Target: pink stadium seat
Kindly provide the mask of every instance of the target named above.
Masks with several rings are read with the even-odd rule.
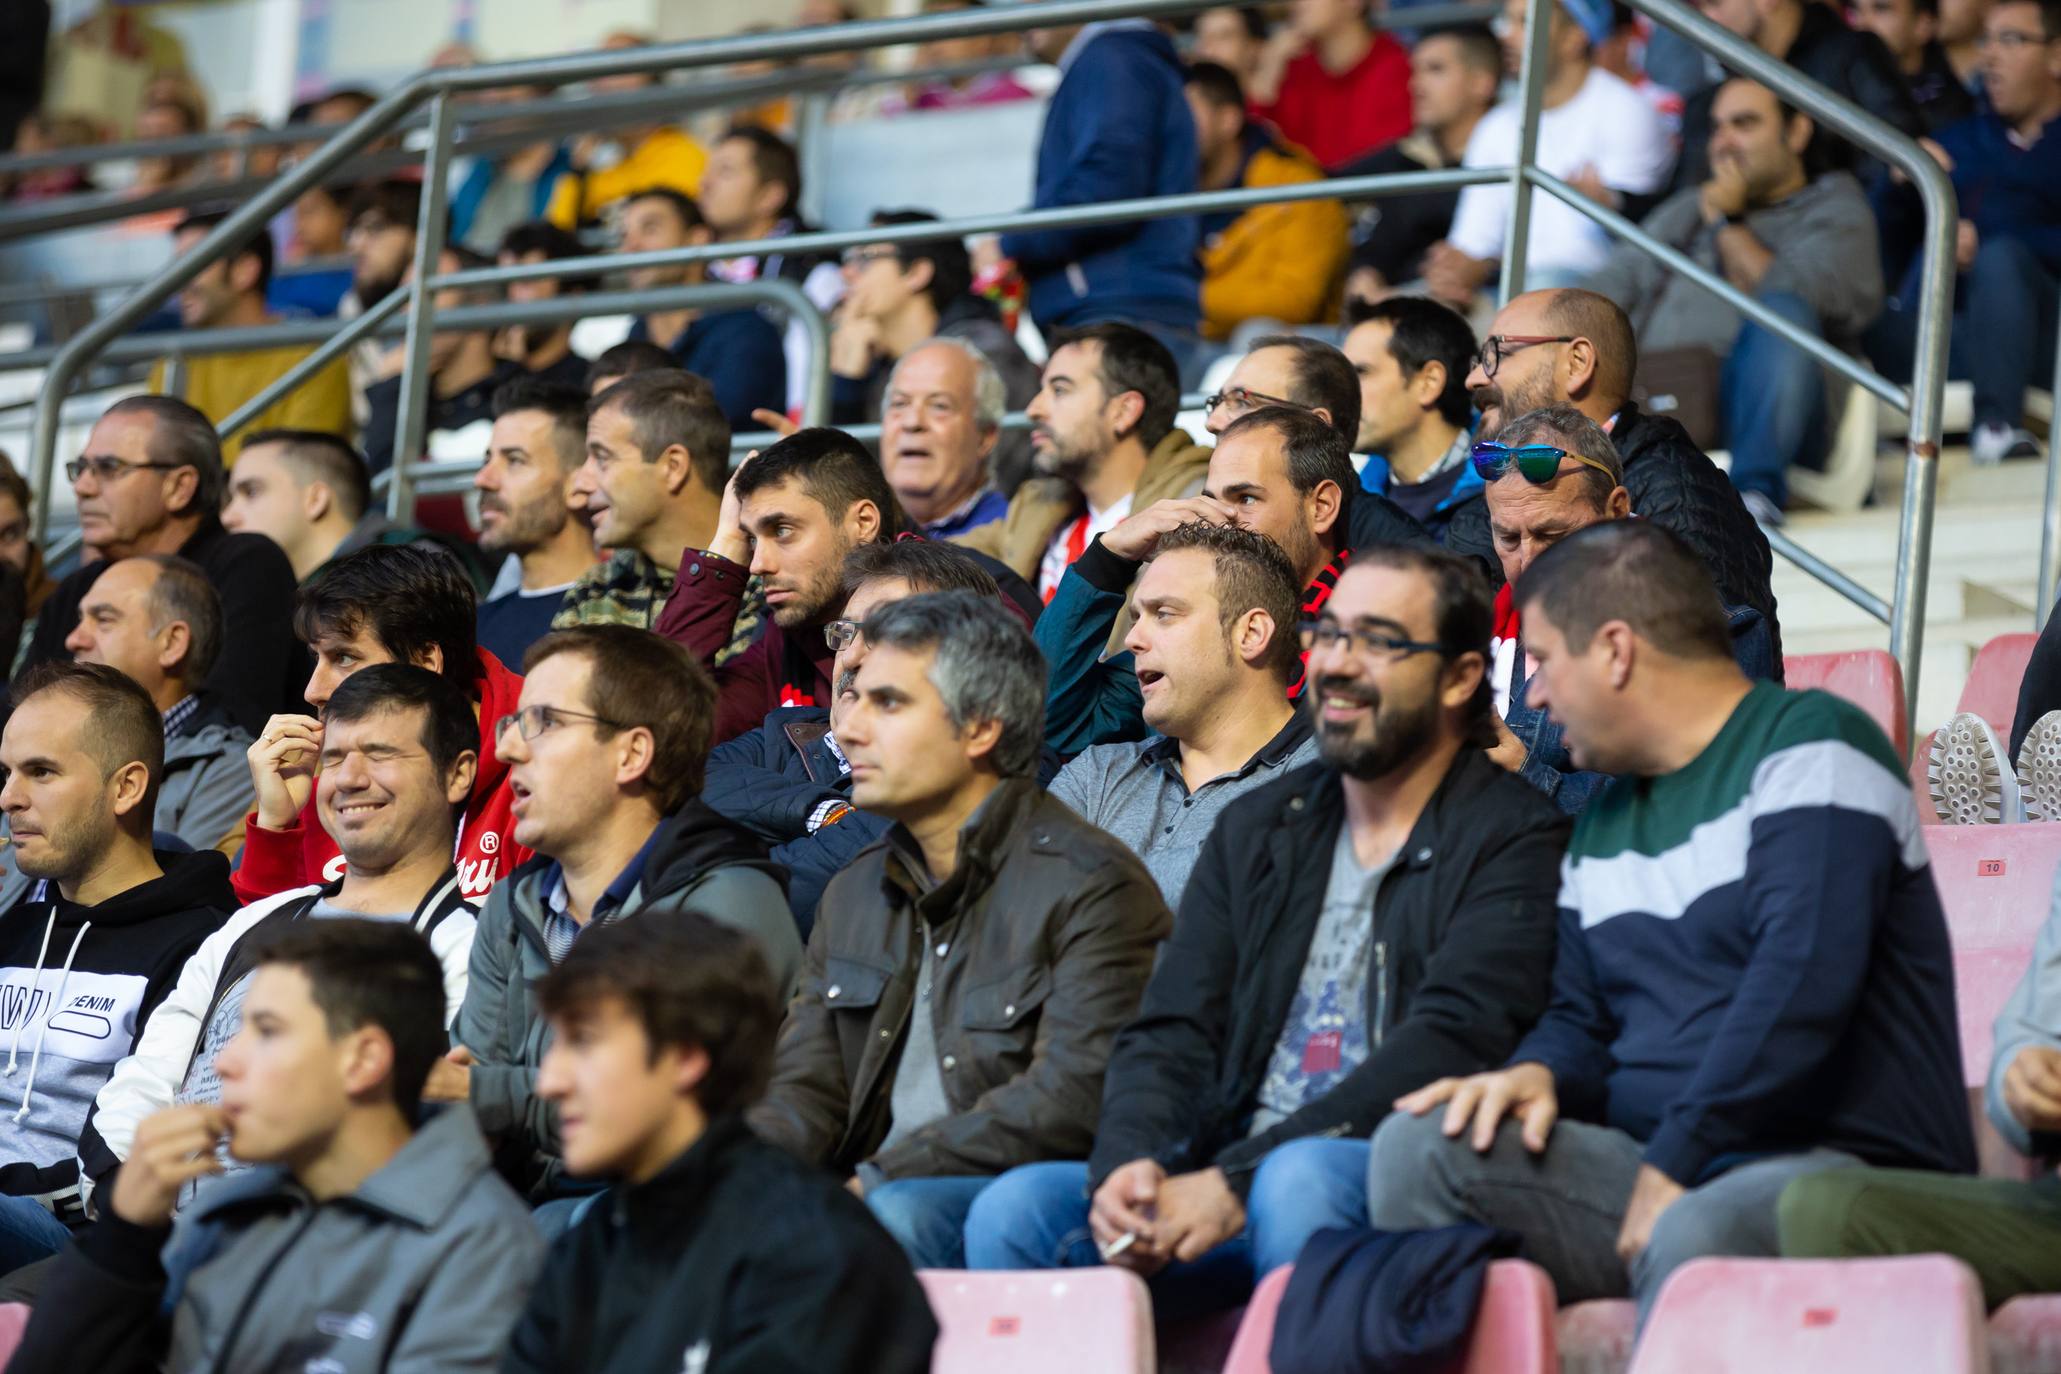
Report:
[[[925,1270],[918,1275],[941,1329],[931,1368],[937,1374],[1153,1374],[1156,1357],[1150,1299],[1143,1281],[1125,1269],[1106,1267],[1093,1269],[980,1272]]]
[[[1989,1325],[1989,1347],[1993,1374],[2043,1374],[2061,1368],[2061,1295],[2032,1295],[2014,1299],[1992,1315]]]
[[[27,1304],[15,1302],[0,1304],[0,1370],[4,1370],[21,1342],[31,1315],[31,1309]]]
[[[1784,656],[1785,685],[1793,690],[1815,688],[1828,691],[1862,708],[1878,723],[1902,757],[1909,746],[1909,727],[1906,713],[1904,683],[1898,662],[1884,650],[1835,653]]]
[[[1925,841],[1953,940],[1964,1071],[1970,1087],[1986,1083],[1993,1043],[1993,1021],[2030,960],[2035,940],[2048,913],[2057,864],[2061,864],[2061,828],[2036,823],[2001,826],[1925,826]]]
[[[1555,1334],[1555,1294],[1550,1278],[1534,1264],[1521,1260],[1498,1260],[1489,1266],[1477,1318],[1464,1361],[1453,1374],[1556,1374],[1560,1367]],[[1266,1277],[1254,1293],[1222,1374],[1270,1374],[1269,1356],[1276,1315],[1292,1269],[1286,1265]]]
[[[2031,633],[2011,633],[1994,637],[1977,652],[1958,702],[1957,711],[1977,715],[2007,737],[2014,720],[2020,686],[2037,636]]]
[[[1627,1300],[1593,1300],[1570,1305],[1560,1311],[1556,1325],[1561,1374],[1621,1374],[1628,1368],[1637,1332],[1635,1304]]]
[[[1973,1273],[1962,1262],[1940,1254],[1873,1260],[1703,1259],[1684,1265],[1669,1278],[1654,1305],[1632,1361],[1631,1374],[1729,1374],[1733,1371],[1809,1371],[1813,1374],[1876,1374],[1877,1370],[1924,1371],[1928,1374],[1988,1374],[1990,1362],[1981,1294]]]

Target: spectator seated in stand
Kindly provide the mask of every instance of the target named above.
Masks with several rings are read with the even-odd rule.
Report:
[[[593,543],[610,555],[579,574],[550,623],[554,629],[597,624],[621,624],[652,629],[674,588],[677,572],[686,553],[710,547],[719,533],[717,520],[727,488],[730,429],[711,386],[695,374],[668,369],[634,374],[592,397],[586,408],[586,459],[572,474],[570,497],[593,526]]]
[[[1335,174],[1343,177],[1447,169],[1460,167],[1474,129],[1496,103],[1504,63],[1502,47],[1486,26],[1470,25],[1424,31],[1409,54],[1413,131],[1377,152],[1340,165]],[[1452,190],[1377,199],[1357,206],[1345,286],[1346,301],[1374,302],[1390,291],[1421,280],[1426,252],[1447,237],[1461,192]]]
[[[1476,446],[1472,465],[1484,484],[1484,499],[1504,582],[1495,600],[1495,637],[1491,679],[1499,721],[1492,759],[1531,782],[1566,813],[1580,814],[1608,779],[1573,763],[1561,724],[1534,702],[1535,661],[1522,634],[1515,589],[1527,568],[1545,549],[1588,525],[1637,517],[1626,489],[1623,464],[1607,435],[1590,419],[1570,407],[1550,407],[1522,415],[1503,428],[1497,441]],[[1773,676],[1773,641],[1768,623],[1751,606],[1725,605],[1727,637],[1739,671],[1750,680],[1765,680]]]
[[[791,990],[802,952],[777,869],[756,837],[699,802],[715,693],[708,677],[676,645],[627,626],[594,625],[554,632],[531,648],[519,706],[498,720],[491,735],[521,809],[512,838],[538,857],[495,886],[480,917],[453,1049],[432,1074],[425,1094],[430,1101],[470,1102],[484,1130],[500,1139],[510,1174],[534,1204],[559,1203],[543,1222],[551,1232],[562,1230],[587,1187],[565,1178],[556,1103],[538,1094],[538,1069],[553,1039],[533,991],[591,929],[624,921],[668,923],[693,913],[740,931],[758,947],[781,997]]]
[[[986,354],[962,338],[939,337],[908,351],[894,364],[887,381],[879,448],[881,465],[890,487],[918,532],[928,539],[951,539],[1005,518],[1010,502],[993,480],[1007,399],[1002,379]]]
[[[745,825],[772,847],[771,858],[789,871],[789,901],[804,939],[811,933],[823,889],[859,852],[882,838],[893,822],[851,806],[851,766],[835,735],[838,721],[855,699],[853,684],[867,647],[859,628],[877,608],[911,595],[954,590],[1000,599],[1000,588],[969,552],[939,541],[907,538],[859,545],[845,557],[842,570],[844,601],[840,618],[823,626],[826,643],[834,648],[833,697],[828,706],[782,706],[768,713],[762,725],[717,746],[711,753],[702,800],[719,813]]]
[[[1004,518],[958,536],[958,542],[999,559],[1050,602],[1065,570],[1094,539],[1136,510],[1166,498],[1194,495],[1199,489],[1209,454],[1174,425],[1182,392],[1175,358],[1153,334],[1130,325],[1110,322],[1054,335],[1041,387],[1028,406],[1036,477],[1015,491]]]
[[[428,349],[429,376],[424,425],[425,440],[438,431],[455,431],[489,419],[492,396],[501,384],[522,370],[519,365],[496,358],[491,330],[433,330]],[[392,466],[407,344],[401,343],[387,355],[384,377],[365,388],[368,416],[363,431],[365,459],[374,476]],[[435,293],[436,311],[443,312],[469,305],[491,304],[501,299],[498,287],[446,288]],[[466,249],[446,248],[439,258],[439,274],[488,267],[491,261]],[[412,270],[403,280],[412,280]]]
[[[541,1241],[516,1197],[495,1173],[489,1146],[468,1112],[419,1113],[423,1079],[445,1044],[442,972],[423,937],[390,921],[335,920],[290,923],[250,952],[254,967],[238,1030],[216,1058],[224,1105],[170,1107],[141,1123],[131,1158],[114,1177],[97,1222],[56,1263],[11,1368],[33,1371],[200,1366],[229,1360],[259,1368],[355,1362],[365,1369],[486,1368],[497,1361],[544,1255]],[[252,1169],[230,1180],[210,1181],[175,1228],[173,1207],[188,1184],[221,1171],[217,1150],[223,1148]],[[376,1334],[379,1354],[367,1354],[368,1331]]]
[[[1421,297],[1394,295],[1371,305],[1348,306],[1349,328],[1340,348],[1359,378],[1360,404],[1356,450],[1368,456],[1360,472],[1361,490],[1389,500],[1448,548],[1480,558],[1490,553],[1481,481],[1469,462],[1473,438],[1473,410],[1466,383],[1477,348],[1468,322],[1443,304]]]
[[[572,349],[573,320],[510,326],[495,339],[498,355],[519,365],[531,377],[557,386],[582,387],[591,363]],[[499,266],[534,265],[550,262],[570,262],[587,256],[587,250],[575,236],[547,222],[537,221],[513,226],[499,242],[496,259]],[[562,295],[584,293],[591,288],[593,278],[569,275],[507,284],[507,298],[511,303],[554,299]]]
[[[1342,436],[1319,416],[1283,405],[1248,412],[1220,435],[1200,496],[1157,501],[1097,538],[1063,577],[1059,591],[1036,624],[1036,637],[1050,665],[1046,718],[1047,744],[1065,757],[1097,745],[1144,739],[1149,732],[1141,681],[1130,648],[1141,566],[1152,558],[1161,537],[1192,521],[1239,525],[1270,539],[1286,556],[1299,596],[1298,621],[1318,614],[1353,553],[1345,541],[1356,482]],[[1283,685],[1289,697],[1300,693],[1304,680],[1299,668]]]
[[[629,197],[653,188],[663,188],[691,197],[700,186],[708,162],[707,151],[697,140],[675,125],[659,122],[611,129],[607,134],[589,134],[575,140],[570,151],[570,170],[556,181],[545,219],[570,232],[597,220]],[[663,78],[656,73],[620,73],[593,79],[585,88],[598,96],[658,88]],[[603,38],[600,49],[614,51],[649,46],[650,38],[619,30]],[[620,156],[602,167],[604,149],[612,149]]]
[[[490,559],[517,561],[520,580],[505,593],[480,604],[476,626],[477,642],[504,663],[521,662],[530,644],[547,633],[568,592],[595,564],[596,550],[584,509],[576,516],[569,503],[572,478],[584,463],[587,399],[583,390],[520,377],[504,384],[494,397],[494,421],[484,463],[473,478],[477,499],[480,553]]]
[[[91,1129],[93,1098],[177,979],[179,966],[236,906],[225,857],[212,851],[175,853],[153,847],[153,811],[164,768],[161,714],[144,690],[114,667],[51,662],[17,683],[0,747],[6,778],[0,797],[12,838],[10,860],[36,885],[0,918],[0,979],[21,1000],[13,1016],[26,1053],[18,1108],[0,1120],[0,1270],[8,1273],[56,1253],[86,1220],[80,1156]]]
[[[1974,1268],[1987,1305],[1994,1310],[2017,1295],[2061,1292],[2054,1237],[2061,1234],[2061,1201],[2056,1198],[2051,1162],[2061,1116],[2061,968],[2061,903],[2055,904],[2041,928],[2031,961],[2000,1013],[1985,1096],[1988,1120],[2005,1142],[2040,1171],[2027,1179],[1963,1178],[1916,1171],[1856,1170],[1796,1182],[1782,1194],[1778,1216],[1784,1256],[1837,1258],[1945,1252]]]
[[[730,429],[752,429],[754,412],[764,410],[784,415],[787,410],[787,366],[778,329],[752,306],[713,308],[683,307],[654,311],[634,321],[629,340],[654,343],[670,351],[675,365],[708,381]],[[648,190],[629,197],[622,209],[620,249],[630,253],[659,251],[709,243],[713,235],[695,202],[684,194],[668,190]],[[707,282],[708,266],[697,262],[671,266],[638,268],[625,273],[629,287],[637,292]]]
[[[78,624],[64,644],[74,662],[102,664],[117,669],[143,689],[161,714],[164,737],[163,771],[158,780],[153,832],[171,834],[194,850],[219,849],[234,857],[243,843],[243,820],[254,798],[246,753],[253,741],[203,685],[223,649],[224,623],[220,597],[197,566],[174,555],[144,554],[114,562],[86,593]]]
[[[1767,622],[1774,641],[1774,680],[1781,681],[1781,638],[1771,584],[1773,555],[1766,538],[1747,510],[1738,491],[1673,417],[1646,414],[1629,396],[1639,364],[1638,347],[1629,319],[1613,301],[1587,290],[1563,289],[1528,292],[1511,300],[1494,316],[1466,381],[1479,415],[1478,440],[1497,440],[1504,425],[1527,411],[1569,405],[1606,429],[1622,460],[1623,484],[1640,519],[1668,528],[1698,553],[1713,576],[1724,605],[1752,607]]]
[[[188,330],[258,327],[279,322],[267,306],[267,293],[274,266],[271,235],[261,232],[250,237],[239,250],[206,266],[178,293],[181,324]],[[218,424],[314,351],[314,345],[283,345],[251,351],[201,354],[177,360],[176,394]],[[337,359],[252,417],[251,427],[317,430],[347,439],[351,429],[349,374],[346,363]],[[226,212],[187,215],[174,233],[175,252],[185,255],[228,217]],[[158,394],[174,394],[172,364],[161,361],[152,368],[149,387]],[[224,461],[233,465],[253,430],[247,427],[223,442]]]
[[[591,399],[626,377],[641,372],[683,370],[669,351],[648,340],[626,340],[605,349],[589,366],[581,384]]]
[[[1150,1278],[1157,1312],[1172,1317],[1243,1303],[1256,1279],[1294,1259],[1315,1230],[1366,1225],[1367,1139],[1401,1094],[1505,1056],[1547,1005],[1564,820],[1487,760],[1489,598],[1471,561],[1432,548],[1386,547],[1362,551],[1308,631],[1317,689],[1305,697],[1319,760],[1232,802],[1206,844],[1138,1013],[1112,1050],[1100,1124],[1088,1162],[1038,1164],[1003,1177],[976,1205],[966,1227],[967,1262],[978,1269],[1118,1263]]]
[[[302,585],[335,560],[366,546],[438,542],[466,564],[477,582],[470,549],[460,549],[423,532],[394,524],[383,508],[374,505],[370,477],[363,457],[347,442],[331,434],[297,430],[263,430],[249,436],[243,457],[229,477],[229,496],[221,518],[226,529],[265,536],[285,551],[297,581]]]
[[[831,336],[832,423],[843,425],[883,419],[890,374],[911,352],[937,338],[955,338],[979,350],[999,378],[1005,411],[1021,410],[1040,388],[1040,369],[1028,359],[990,301],[973,293],[971,261],[961,240],[950,237],[908,243],[863,245],[846,250],[843,259],[844,295],[838,307]],[[1032,463],[1027,439],[1021,434],[1001,436],[993,464],[1004,499],[1015,490]],[[871,224],[886,227],[933,221],[936,217],[920,210],[876,211]]]
[[[1557,0],[1552,6],[1537,139],[1539,167],[1564,179],[1597,201],[1636,220],[1658,199],[1674,157],[1672,142],[1653,106],[1625,82],[1595,64],[1593,49],[1608,39],[1613,27],[1609,0]],[[1464,310],[1498,272],[1509,228],[1510,187],[1483,184],[1462,189],[1448,236],[1425,252],[1422,271],[1429,293]],[[1607,231],[1553,196],[1535,200],[1527,243],[1526,282],[1550,286],[1569,285],[1605,264],[1613,244]],[[1473,128],[1462,164],[1469,167],[1508,166],[1515,161],[1520,139],[1521,107],[1515,98],[1497,105]],[[1510,72],[1516,73],[1526,42],[1526,0],[1507,0],[1500,34]]]
[[[24,668],[67,656],[63,643],[77,625],[87,590],[113,562],[140,553],[176,554],[200,567],[222,600],[224,630],[221,654],[204,684],[238,725],[255,732],[273,712],[294,701],[306,661],[292,637],[291,615],[294,575],[283,552],[262,536],[227,532],[219,518],[226,481],[217,433],[204,414],[170,397],[132,396],[112,404],[92,427],[81,455],[65,466],[76,499],[82,542],[94,557],[59,582],[44,601],[23,660]]]
[[[1288,142],[1306,151],[1328,169],[1374,152],[1410,131],[1408,51],[1391,34],[1372,28],[1369,0],[1302,0],[1290,8],[1284,29],[1261,62],[1278,61],[1281,52],[1292,52],[1281,69],[1272,99],[1256,101],[1255,113],[1275,126]]]
[[[347,240],[349,187],[315,186],[303,191],[284,218],[283,259],[274,272],[267,294],[267,308],[283,316],[335,317],[352,287],[353,274],[349,264]]]
[[[1956,251],[1957,283],[1950,376],[1973,379],[1975,410],[1970,453],[1980,465],[2037,456],[2040,447],[2023,426],[2024,393],[2029,386],[2050,386],[2054,367],[2057,297],[2061,297],[2061,5],[2049,0],[1998,0],[1985,22],[1981,75],[1989,109],[1939,132],[1936,154],[1952,179],[1961,211]],[[1915,349],[1919,263],[1915,263],[1869,340],[1869,353],[1890,377],[1907,374]],[[1915,189],[1905,186],[1889,198],[1890,229],[1919,223],[1920,207]]]
[[[458,818],[477,771],[477,732],[465,694],[444,678],[408,664],[374,665],[340,684],[324,711],[323,771],[315,786],[315,811],[339,843],[343,866],[336,879],[279,893],[244,906],[199,944],[100,1093],[79,1153],[87,1176],[96,1186],[135,1152],[140,1126],[154,1113],[174,1107],[220,1108],[224,1090],[216,1059],[236,1033],[252,983],[252,951],[271,935],[308,919],[359,917],[407,926],[428,943],[441,969],[444,1026],[454,1021],[464,998],[476,912],[464,897],[452,858]],[[237,1170],[245,1165],[223,1153],[221,1169]]]
[[[917,595],[875,609],[861,628],[867,651],[837,730],[854,773],[852,803],[897,823],[830,883],[811,936],[801,983],[780,1033],[770,1090],[748,1118],[760,1136],[847,1180],[920,1268],[963,1267],[962,1226],[979,1193],[1008,1168],[1045,1159],[1079,1157],[1091,1143],[1111,1041],[1133,1012],[1170,917],[1146,870],[1120,842],[1087,824],[1036,784],[1044,674],[1039,652],[1015,616],[989,599],[958,591]]]
[[[1976,113],[1975,95],[1952,66],[1940,41],[1940,0],[1859,0],[1852,11],[1854,26],[1879,38],[1901,73],[1927,133],[1935,136],[1944,128]]]
[[[478,718],[478,764],[460,822],[457,858],[462,894],[477,901],[530,855],[512,836],[515,824],[506,768],[492,751],[494,722],[514,707],[522,680],[474,642],[477,594],[457,559],[432,544],[374,545],[338,559],[300,589],[292,616],[293,628],[316,660],[303,690],[308,708],[321,715],[338,685],[359,669],[394,661],[438,673],[466,694]],[[249,753],[257,802],[247,822],[243,859],[235,877],[237,895],[246,903],[332,878],[343,869],[338,845],[314,809],[315,770],[324,745],[324,727],[314,715],[291,713],[271,717]]]
[[[1254,319],[1299,326],[1325,320],[1333,308],[1348,251],[1348,221],[1342,206],[1333,201],[1305,200],[1202,215],[1202,332],[1207,339],[1228,339],[1239,326]],[[1196,123],[1200,157],[1200,189],[1207,191],[1298,184],[1322,180],[1322,169],[1306,153],[1277,139],[1264,125],[1248,119],[1246,98],[1236,78],[1223,68],[1204,61],[1186,69],[1185,90]]]
[[[889,115],[918,111],[972,109],[1037,97],[1008,71],[990,71],[968,75],[926,80],[889,95],[882,103],[881,114]],[[931,40],[916,46],[913,68],[919,71],[971,66],[1018,57],[1021,43],[1017,34],[1002,34]],[[979,9],[986,0],[922,0],[917,11],[925,15]]]
[[[1867,1163],[1967,1173],[1976,1161],[1958,1051],[1951,949],[1902,762],[1866,714],[1833,696],[1750,682],[1734,663],[1722,606],[1700,558],[1652,521],[1615,521],[1575,533],[1538,557],[1516,589],[1529,649],[1539,664],[1530,699],[1559,719],[1577,765],[1618,776],[1578,819],[1561,868],[1559,932],[1550,1009],[1496,1071],[1447,1077],[1404,1098],[1373,1139],[1366,1220],[1378,1230],[1407,1231],[1472,1222],[1516,1230],[1565,1303],[1632,1295],[1644,1311],[1680,1264],[1704,1256],[1777,1254],[1777,1201],[1792,1178]]]
[[[1269,18],[1260,7],[1223,5],[1196,13],[1188,22],[1190,37],[1188,52],[1191,62],[1211,62],[1229,71],[1243,87],[1251,87],[1260,75],[1270,36]],[[1267,91],[1253,90],[1254,99],[1271,98],[1278,84],[1278,73],[1270,73]]]
[[[339,318],[349,319],[380,304],[401,286],[412,267],[420,212],[421,184],[397,178],[361,184],[351,195],[346,216],[345,242],[352,264],[351,288],[337,307]],[[369,437],[367,392],[386,375],[393,362],[392,345],[366,338],[353,348],[349,357],[354,413],[361,437]]]
[[[504,249],[508,235],[519,228],[543,225],[569,235],[571,231],[550,223],[547,216],[561,180],[573,172],[570,146],[548,138],[498,155],[474,158],[465,175],[450,188],[450,240],[478,252],[491,254]],[[477,93],[483,103],[528,103],[552,98],[557,92],[544,86],[508,86]],[[492,111],[480,111],[482,118],[491,122]]]
[[[690,911],[668,919],[614,924],[583,937],[537,989],[550,1037],[535,1089],[563,1117],[562,1142],[567,1171],[617,1188],[607,1207],[594,1207],[553,1252],[499,1367],[513,1374],[633,1374],[687,1360],[706,1374],[750,1374],[776,1368],[834,1368],[880,1374],[927,1374],[938,1327],[909,1264],[860,1204],[833,1181],[754,1136],[741,1119],[764,1092],[781,1005],[779,989],[751,939]]]
[[[1056,63],[1063,77],[1048,106],[1037,153],[1033,210],[1196,191],[1199,163],[1193,117],[1182,92],[1180,64],[1169,39],[1147,20],[1134,20],[1032,30],[1028,41],[1039,60]],[[1193,218],[1165,218],[1128,224],[1010,232],[975,254],[977,270],[992,254],[1015,261],[1027,281],[1029,314],[1049,341],[1059,330],[1122,320],[1150,330],[1173,352],[1178,377],[1195,370],[1200,280],[1198,224]]]
[[[1882,307],[1883,291],[1876,222],[1860,185],[1849,171],[1814,171],[1815,123],[1759,83],[1739,77],[1722,84],[1709,108],[1709,181],[1677,192],[1648,214],[1643,229],[1806,331],[1852,352]],[[1720,423],[1714,435],[1732,454],[1729,475],[1757,520],[1781,525],[1791,464],[1821,465],[1829,440],[1829,402],[1822,369],[1807,353],[1642,251],[1623,244],[1585,287],[1616,302],[1633,322],[1648,367],[1664,356],[1693,365]]]
[[[1289,698],[1289,687],[1303,675],[1300,639],[1302,583],[1290,558],[1269,536],[1231,524],[1197,518],[1158,535],[1132,589],[1132,619],[1124,639],[1147,739],[1090,746],[1065,766],[1052,781],[1050,792],[1089,822],[1126,843],[1146,865],[1170,908],[1178,908],[1198,855],[1218,818],[1235,800],[1314,760],[1310,723]]]

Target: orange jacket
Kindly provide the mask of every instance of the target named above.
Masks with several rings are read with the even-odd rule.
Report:
[[[1339,202],[1324,200],[1269,205],[1249,209],[1204,243],[1200,255],[1204,273],[1201,295],[1204,335],[1213,339],[1225,339],[1237,325],[1256,317],[1291,324],[1314,323],[1330,315],[1350,250],[1348,216]],[[1246,163],[1243,187],[1279,186],[1321,180],[1324,173],[1306,154],[1278,143],[1258,148]]]

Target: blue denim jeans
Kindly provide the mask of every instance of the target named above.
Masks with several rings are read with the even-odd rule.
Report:
[[[1368,1141],[1309,1138],[1290,1142],[1269,1153],[1255,1174],[1247,1200],[1247,1230],[1196,1261],[1170,1265],[1150,1280],[1156,1313],[1176,1320],[1231,1308],[1245,1301],[1258,1277],[1294,1260],[1314,1231],[1334,1227],[1365,1226]],[[1089,1229],[1086,1163],[1061,1162],[1023,1166],[1002,1176],[974,1202],[965,1224],[965,1261],[969,1269],[1024,1269],[1095,1266],[1103,1263]]]
[[[903,1248],[915,1269],[956,1269],[965,1267],[963,1234],[967,1215],[982,1192],[995,1180],[989,1176],[902,1179],[883,1183],[868,1190],[864,1199],[878,1221]]]
[[[1723,365],[1720,390],[1721,420],[1731,459],[1730,477],[1740,491],[1757,491],[1779,504],[1787,500],[1787,468],[1813,449],[1822,452],[1826,439],[1826,388],[1819,364],[1802,350],[1765,327],[1750,320],[1743,325]],[[1794,293],[1772,292],[1759,297],[1760,302],[1788,320],[1816,334],[1819,327],[1815,311]]]
[[[71,1232],[48,1208],[30,1199],[12,1196],[0,1196],[0,1273],[7,1273],[56,1254],[71,1238]]]
[[[1973,264],[1958,278],[1948,375],[1973,382],[1973,418],[1976,425],[2021,425],[2025,390],[2031,386],[2046,387],[2052,381],[2058,303],[2061,299],[2061,282],[2020,239],[1992,238],[1980,242]],[[1914,263],[1903,287],[1868,332],[1866,348],[1883,376],[1902,383],[1911,377],[1914,360],[1919,264]]]

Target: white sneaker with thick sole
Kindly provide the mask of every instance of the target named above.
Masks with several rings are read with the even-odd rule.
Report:
[[[1942,823],[1960,825],[2016,823],[2025,819],[2017,775],[2009,765],[2007,747],[1986,722],[1974,715],[1965,713],[1952,716],[1936,733],[1928,757],[1927,778],[1935,812]]]
[[[2031,726],[2020,746],[2016,770],[2024,814],[2027,821],[2061,822],[2061,710],[2047,712]]]

